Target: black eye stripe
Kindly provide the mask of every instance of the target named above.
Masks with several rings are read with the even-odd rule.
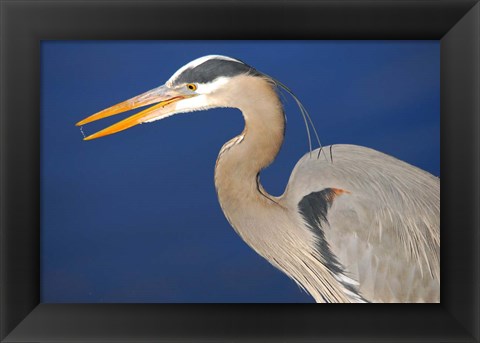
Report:
[[[197,83],[208,83],[213,81],[219,77],[231,77],[242,74],[248,73],[254,75],[262,75],[253,68],[243,63],[229,60],[217,59],[211,59],[195,67],[187,69],[180,74],[173,82],[174,85]]]

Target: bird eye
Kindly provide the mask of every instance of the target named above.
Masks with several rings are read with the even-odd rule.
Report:
[[[195,84],[189,83],[191,84],[187,84],[186,86],[189,90],[194,91],[198,88],[197,87]]]

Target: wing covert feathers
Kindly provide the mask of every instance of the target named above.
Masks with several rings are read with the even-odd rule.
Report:
[[[348,291],[371,302],[439,302],[440,278],[440,194],[438,178],[420,169],[392,157],[368,148],[348,145],[334,145],[331,150],[334,159],[317,159],[315,153],[305,155],[296,165],[282,200],[286,204],[297,207],[306,224],[318,237],[317,247],[328,268],[337,279],[345,279],[354,284],[358,281],[358,287],[350,285],[346,281],[342,283]]]

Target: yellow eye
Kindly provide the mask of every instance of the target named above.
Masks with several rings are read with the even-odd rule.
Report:
[[[194,91],[198,88],[197,87],[195,84],[189,83],[191,84],[187,84],[186,86],[189,90]]]

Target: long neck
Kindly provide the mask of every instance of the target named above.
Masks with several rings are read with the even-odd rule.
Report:
[[[261,185],[259,179],[259,172],[274,160],[279,151],[284,138],[285,124],[283,108],[279,99],[271,84],[262,79],[249,77],[244,80],[246,84],[243,87],[241,100],[237,100],[237,107],[242,111],[245,121],[245,128],[242,134],[232,139],[223,146],[218,157],[215,170],[215,182],[220,202],[227,217],[234,208],[243,208],[246,204],[254,202],[273,202]]]
[[[223,146],[218,157],[215,170],[215,183],[221,207],[231,225],[247,244],[276,267],[288,275],[311,294],[319,303],[324,301],[324,294],[331,294],[332,284],[338,283],[325,266],[317,249],[316,239],[311,230],[307,230],[302,220],[278,198],[273,197],[266,192],[261,185],[258,177],[261,170],[270,164],[279,152],[284,137],[285,121],[282,105],[270,84],[262,79],[245,77],[245,84],[241,84],[240,80],[236,80],[235,85],[240,85],[239,89],[230,89],[230,93],[221,95],[222,100],[230,95],[229,104],[236,101],[235,105],[241,110],[245,119],[245,128],[242,134],[232,139]],[[335,298],[347,302],[350,300],[340,292],[334,292]]]

